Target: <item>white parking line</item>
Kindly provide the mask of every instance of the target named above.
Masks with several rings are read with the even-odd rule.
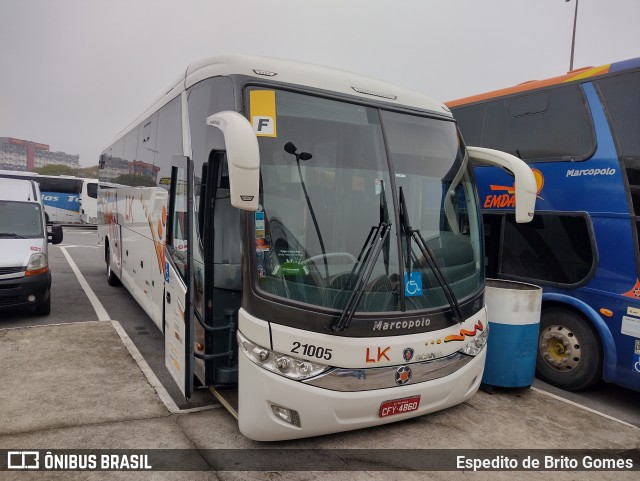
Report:
[[[221,406],[205,406],[196,408],[184,409],[180,409],[173,400],[148,364],[124,329],[118,321],[111,320],[108,314],[71,257],[66,250],[67,246],[60,248],[90,301],[98,317],[99,321],[110,321],[116,331],[120,337],[131,356],[135,361],[149,383],[154,389],[169,412],[174,413],[185,413],[196,412],[215,408]]]
[[[196,412],[211,409],[218,406],[206,406],[188,409],[180,409],[175,403],[146,361],[124,329],[118,321],[111,320],[111,322],[130,354],[137,363],[139,367],[151,385],[156,391],[160,399],[168,410],[172,413],[185,413]]]
[[[69,254],[66,250],[66,247],[60,247],[60,249],[66,258],[71,268],[75,274],[80,284],[92,305],[98,317],[98,321],[108,321],[110,318],[107,312],[87,282],[77,266]]]
[[[78,247],[89,248],[94,248],[96,249],[100,247],[98,246],[94,246],[76,245],[61,244],[56,247],[63,248],[61,247],[68,248],[74,248]]]
[[[640,430],[640,427],[634,425],[627,422],[614,417],[591,408],[585,406],[575,402],[561,397],[538,388],[532,386],[530,389],[534,391],[563,402],[608,419],[619,423],[637,430]]]

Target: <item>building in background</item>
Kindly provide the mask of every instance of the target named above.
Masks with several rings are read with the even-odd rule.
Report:
[[[34,168],[41,167],[52,164],[60,164],[68,166],[72,168],[80,168],[79,155],[71,155],[64,152],[53,152],[49,150],[49,145],[26,140],[17,139],[8,137],[0,137],[0,170],[27,171],[32,172]]]

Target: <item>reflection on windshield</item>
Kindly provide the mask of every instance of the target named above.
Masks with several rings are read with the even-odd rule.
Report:
[[[478,217],[473,186],[454,123],[380,111],[376,109],[288,92],[276,91],[277,135],[260,138],[262,188],[259,211],[255,213],[256,275],[261,290],[285,298],[322,307],[344,310],[357,282],[357,260],[373,228],[380,224],[383,185],[387,195],[391,230],[381,255],[377,256],[356,309],[360,312],[396,311],[404,309],[449,308],[447,299],[429,267],[421,265],[419,251],[412,252],[412,279],[405,279],[404,259],[398,249],[398,238],[407,245],[398,229],[392,196],[397,198],[397,186],[404,186],[407,205],[416,228],[420,231],[457,298],[461,300],[481,288]],[[389,162],[394,167],[394,183],[389,177]],[[385,149],[383,127],[388,143]],[[420,289],[405,289],[416,284]]]
[[[0,201],[0,237],[6,237],[11,236],[15,238],[39,238],[44,236],[42,224],[43,224],[42,216],[40,206],[34,203],[17,202],[9,201]]]
[[[470,168],[455,126],[449,122],[382,111],[382,118],[397,187],[404,190],[408,209],[411,213],[412,228],[418,232],[433,255],[433,259],[453,292],[454,298],[462,299],[476,292],[482,285],[481,254],[479,232],[479,216],[475,191],[470,175]],[[419,272],[418,280],[423,287],[406,293],[406,309],[422,309],[451,303],[449,297],[432,269],[416,245],[411,243],[403,236],[404,249],[410,244],[411,267]]]

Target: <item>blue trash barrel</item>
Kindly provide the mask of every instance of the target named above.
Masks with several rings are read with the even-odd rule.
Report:
[[[531,284],[504,280],[486,279],[485,302],[488,310],[489,332],[486,362],[482,382],[491,386],[506,387],[528,387],[533,383],[535,371],[542,296],[542,288]]]

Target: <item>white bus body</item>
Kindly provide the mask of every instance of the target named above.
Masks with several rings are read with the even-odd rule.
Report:
[[[466,150],[449,111],[439,102],[399,87],[346,72],[294,62],[243,56],[224,56],[191,65],[170,90],[117,137],[101,156],[98,198],[98,237],[103,246],[109,284],[121,281],[165,335],[165,364],[187,398],[193,389],[193,375],[213,390],[238,419],[240,431],[249,438],[268,441],[307,437],[398,421],[459,404],[476,393],[482,377],[487,333],[480,214],[469,158],[504,166],[515,174],[520,218],[531,218],[536,189],[533,174],[519,159],[496,151]]]
[[[81,219],[81,199],[85,181],[88,180],[72,176],[59,176],[41,175],[32,172],[12,171],[0,171],[0,177],[31,180],[38,182],[42,196],[47,223],[72,224],[77,224],[83,222]]]
[[[82,190],[80,198],[80,214],[81,222],[85,224],[97,225],[97,201],[98,179],[84,178],[82,184]]]

